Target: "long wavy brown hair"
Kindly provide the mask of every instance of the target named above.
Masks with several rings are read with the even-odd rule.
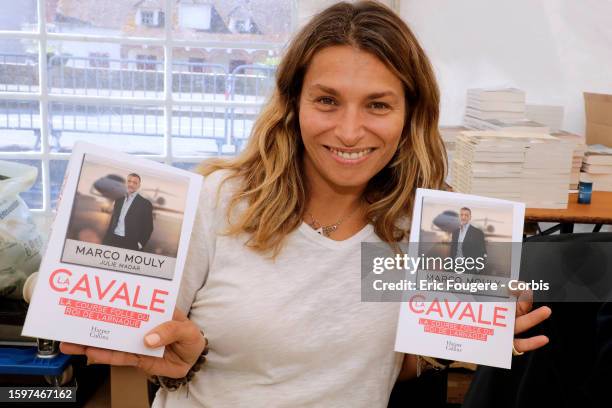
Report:
[[[240,202],[246,202],[245,210],[230,220],[228,234],[249,233],[247,245],[257,251],[277,254],[281,249],[285,237],[302,223],[307,202],[307,186],[303,169],[304,150],[300,132],[298,105],[304,76],[310,62],[316,53],[326,47],[341,45],[349,45],[370,53],[379,58],[403,83],[406,102],[406,114],[405,123],[397,151],[388,165],[370,180],[363,195],[368,204],[366,216],[380,238],[388,242],[396,242],[404,238],[407,232],[398,227],[398,221],[412,212],[416,187],[441,188],[446,170],[446,153],[438,130],[439,108],[439,92],[430,62],[410,29],[392,10],[376,2],[364,1],[351,4],[343,2],[329,7],[312,18],[292,40],[278,68],[276,75],[276,88],[255,123],[245,150],[235,158],[206,160],[199,169],[205,176],[217,170],[229,170],[229,178],[240,179],[240,185],[230,201],[227,220]]]

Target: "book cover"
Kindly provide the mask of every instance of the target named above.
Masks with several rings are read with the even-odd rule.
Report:
[[[202,176],[166,165],[86,143],[77,143],[70,159],[57,211],[23,329],[23,335],[161,357],[164,348],[151,350],[143,345],[144,335],[156,326],[172,318],[195,216],[202,180]]]
[[[519,275],[520,255],[525,207],[523,203],[441,191],[417,189],[411,227],[409,257],[420,261],[412,264],[418,266],[408,276],[415,284],[415,291],[406,291],[404,301],[400,307],[395,350],[401,352],[505,368],[510,368],[516,303],[509,295],[508,288],[513,288]]]

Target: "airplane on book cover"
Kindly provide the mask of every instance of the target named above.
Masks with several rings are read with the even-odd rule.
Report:
[[[101,244],[109,224],[115,200],[125,196],[127,192],[125,178],[115,174],[109,174],[96,180],[93,184],[88,194],[76,192],[73,210],[77,216],[73,217],[74,221],[69,227],[67,238],[93,243]],[[147,252],[172,256],[176,250],[176,240],[168,238],[177,236],[180,232],[180,225],[175,221],[176,217],[182,215],[182,212],[167,206],[168,197],[173,195],[158,188],[152,189],[143,188],[138,192],[153,204],[153,217],[155,227],[149,241],[143,249]]]

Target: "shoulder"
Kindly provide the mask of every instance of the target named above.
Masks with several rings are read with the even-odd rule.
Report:
[[[202,188],[205,191],[209,194],[216,194],[222,191],[218,189],[222,188],[225,190],[232,185],[235,185],[237,180],[232,177],[232,172],[228,170],[217,170],[204,177]]]
[[[228,170],[218,170],[206,176],[205,175],[202,185],[200,200],[200,205],[201,205],[207,202],[214,207],[225,206],[230,198],[236,193],[240,186],[240,179],[233,176],[232,172]]]
[[[474,232],[478,233],[480,236],[480,234],[484,235],[484,232],[479,228],[472,225],[470,225],[470,229]]]
[[[153,208],[153,204],[150,199],[143,197],[140,193],[135,195],[137,196],[135,197],[134,198],[134,204],[138,205],[142,208],[143,206],[148,209],[152,209]]]
[[[196,201],[196,211],[185,265],[182,278],[180,294],[177,300],[177,307],[185,312],[189,311],[198,291],[205,285],[217,251],[217,245],[219,238],[225,229],[226,223],[225,208],[227,200],[231,197],[235,180],[230,178],[232,174],[228,171],[223,170],[213,172],[203,178],[200,190],[200,196],[191,198]]]
[[[226,210],[233,196],[238,190],[240,186],[240,179],[233,177],[231,172],[227,170],[218,170],[204,177],[197,206],[199,215],[209,220],[214,220],[214,224],[218,227],[225,223],[227,219]]]
[[[140,194],[137,194],[135,198],[138,201],[148,206],[152,206],[152,205],[151,201]]]

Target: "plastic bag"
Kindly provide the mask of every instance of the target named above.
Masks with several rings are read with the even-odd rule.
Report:
[[[38,270],[41,260],[43,244],[42,238],[37,229],[27,205],[18,194],[29,189],[36,180],[38,172],[37,168],[19,163],[4,161],[0,161],[0,297],[19,299],[22,297],[22,289],[25,281],[29,275]]]

